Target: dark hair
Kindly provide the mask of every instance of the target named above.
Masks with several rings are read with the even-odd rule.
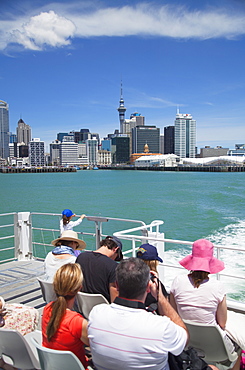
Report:
[[[112,236],[108,236],[100,242],[100,247],[105,246],[109,249],[112,250],[113,248],[117,248],[118,246],[114,240],[113,240]]]
[[[123,298],[134,299],[140,298],[145,292],[149,281],[150,271],[149,267],[142,260],[138,258],[131,257],[120,262],[116,269],[116,279],[118,284],[119,290],[119,296]]]
[[[56,246],[62,246],[60,245],[66,246],[70,246],[71,245],[73,241],[71,240],[60,240],[56,242],[55,245]]]
[[[69,222],[71,218],[72,217],[68,217],[65,215],[62,216],[63,224],[63,225],[67,225]]]
[[[192,278],[193,282],[195,288],[198,288],[202,282],[208,278],[209,272],[194,270],[196,271],[191,271],[189,275]]]

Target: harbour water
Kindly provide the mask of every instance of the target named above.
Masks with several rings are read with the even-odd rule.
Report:
[[[154,220],[159,219],[164,221],[162,228],[166,238],[170,238],[193,241],[199,238],[207,238],[216,244],[245,248],[245,192],[244,188],[245,178],[245,173],[162,172],[138,171],[100,171],[80,171],[73,173],[52,173],[0,174],[0,186],[1,196],[0,213],[25,211],[51,213],[60,213],[65,208],[71,208],[76,214],[80,214],[137,219],[149,223]],[[226,271],[232,271],[236,266],[239,270],[243,277],[245,272],[244,262],[239,252],[226,251],[222,256],[226,266]],[[168,258],[178,260],[190,251],[186,246],[176,250],[176,246],[168,246]],[[245,289],[239,288],[239,292],[234,288],[233,297],[245,298]],[[85,220],[81,225],[87,228],[89,222]],[[117,230],[108,230],[108,233]]]

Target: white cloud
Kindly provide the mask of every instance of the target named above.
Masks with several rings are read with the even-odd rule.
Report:
[[[76,28],[73,22],[55,13],[55,12],[51,10],[48,12],[42,12],[38,15],[31,17],[27,22],[22,24],[21,27],[13,29],[9,32],[9,39],[12,43],[16,43],[22,45],[25,49],[38,50],[42,50],[45,45],[53,47],[59,47],[71,44],[70,43],[70,38],[74,36],[75,28]]]
[[[158,6],[151,3],[140,3],[134,6],[99,8],[94,6],[88,9],[88,3],[79,3],[76,8],[74,4],[64,4],[59,8],[57,3],[45,5],[46,11],[35,10],[37,15],[19,18],[2,21],[0,25],[0,49],[4,49],[8,44],[15,43],[22,45],[25,49],[38,50],[42,50],[45,46],[56,47],[62,47],[70,44],[73,37],[83,38],[99,36],[127,36],[131,35],[138,36],[160,37],[205,39],[212,38],[234,38],[245,34],[245,13],[233,13],[223,8],[210,8],[207,10],[190,10],[185,7],[181,6],[166,5]]]

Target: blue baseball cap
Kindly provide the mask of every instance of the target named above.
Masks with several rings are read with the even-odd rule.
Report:
[[[70,209],[65,209],[64,211],[63,209],[62,215],[63,215],[69,218],[70,217],[74,214]]]
[[[148,243],[146,244],[142,244],[138,250],[137,253],[137,257],[144,260],[156,260],[160,262],[164,262],[163,261],[158,255],[158,253],[156,247]]]

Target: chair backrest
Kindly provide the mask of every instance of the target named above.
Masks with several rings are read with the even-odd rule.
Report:
[[[93,307],[99,304],[106,303],[104,304],[109,304],[109,303],[105,297],[101,294],[94,294],[82,292],[78,292],[76,297],[76,301],[80,312],[82,313],[85,318],[88,318],[89,314]]]
[[[39,359],[41,368],[43,370],[84,370],[84,367],[77,357],[71,352],[69,351],[63,351],[50,349],[42,346],[33,339],[33,342],[37,349]]]
[[[204,360],[209,363],[216,362],[222,362],[228,360],[233,363],[239,357],[235,351],[231,353],[225,340],[222,334],[220,329],[215,325],[209,325],[201,323],[196,323],[188,320],[184,320],[189,332],[190,338],[188,345],[188,347],[193,347],[197,349],[201,349],[205,354]]]
[[[41,369],[39,362],[38,357],[31,348],[24,336],[23,336],[16,330],[0,328],[0,357],[3,355],[11,359],[12,366],[22,369]],[[7,363],[11,363],[5,357],[4,358]]]
[[[44,301],[47,303],[51,302],[52,301],[56,300],[57,297],[53,287],[53,283],[51,282],[49,282],[39,278],[37,278],[38,281],[40,285]]]

